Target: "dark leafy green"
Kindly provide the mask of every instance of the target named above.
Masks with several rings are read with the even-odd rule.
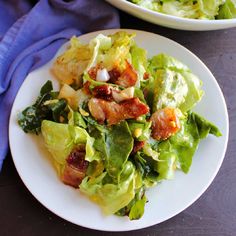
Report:
[[[18,116],[18,122],[24,131],[24,132],[29,133],[27,132],[38,134],[41,130],[41,125],[42,121],[46,119],[49,120],[59,122],[66,122],[67,120],[67,103],[65,99],[57,99],[58,94],[59,93],[51,91],[53,90],[52,83],[51,81],[47,81],[43,86],[40,91],[40,94],[37,99],[35,103],[32,105],[23,110]]]

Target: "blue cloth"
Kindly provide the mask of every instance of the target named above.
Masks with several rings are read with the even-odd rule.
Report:
[[[31,7],[30,3],[26,0],[20,0],[22,1],[16,0],[0,0],[0,41],[1,39],[10,26],[12,26],[15,21],[23,15],[24,15],[29,11]]]
[[[8,127],[10,111],[17,92],[28,73],[49,61],[55,54],[59,47],[69,39],[73,35],[80,35],[87,32],[108,28],[119,28],[119,19],[118,12],[102,0],[73,0],[69,1],[57,0],[41,0],[31,9],[29,13],[23,16],[14,23],[4,36],[0,42],[0,132],[0,170],[8,149]],[[2,18],[1,7],[0,10],[0,20],[2,26],[5,17]],[[10,21],[9,16],[5,18],[8,25]],[[26,7],[23,11],[27,11]]]

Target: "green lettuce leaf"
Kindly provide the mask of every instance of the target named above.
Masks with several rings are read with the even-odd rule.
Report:
[[[130,61],[131,60],[130,49],[133,43],[133,37],[136,35],[132,34],[128,34],[128,33],[124,31],[120,31],[116,33],[108,36],[110,38],[111,42],[111,47],[106,50],[101,50],[98,54],[96,62],[102,64],[107,70],[111,70],[115,67],[121,68],[121,69],[125,68],[126,63],[125,62],[126,60]]]
[[[70,125],[66,124],[62,124],[46,120],[42,121],[42,133],[46,147],[51,154],[55,161],[63,165],[66,163],[66,159],[70,153],[76,146],[80,144],[84,144],[86,152],[85,159],[90,162],[94,160],[99,160],[100,158],[96,151],[93,147],[94,139],[90,137],[86,130],[77,126]]]
[[[135,220],[139,219],[143,216],[146,202],[147,202],[147,199],[145,195],[145,189],[142,187],[140,187],[140,188],[136,190],[136,193],[134,198],[130,201],[128,205],[121,209],[117,212],[115,214],[119,216],[129,216],[130,221],[131,220]]]
[[[122,171],[125,164],[133,148],[133,139],[130,131],[127,122],[124,121],[119,124],[115,125],[114,125],[108,129],[108,131],[106,135],[106,151],[107,155],[106,166],[107,171],[109,174],[111,176],[119,179],[119,176]]]
[[[140,87],[140,83],[143,79],[145,71],[146,73],[147,65],[147,51],[143,49],[138,47],[139,46],[135,45],[133,47],[132,45],[130,52],[131,52],[132,64],[137,72],[138,74],[138,81],[137,86]]]
[[[88,131],[90,135],[95,140],[93,145],[95,149],[99,152],[102,159],[105,160],[105,165],[107,173],[113,178],[119,181],[120,175],[124,167],[133,148],[133,139],[128,125],[126,121],[124,121],[116,125],[110,127],[106,127],[102,125],[96,124],[98,123],[87,118],[88,122]]]
[[[120,180],[119,184],[112,179],[108,176],[107,172],[102,173],[101,175],[95,178],[91,178],[87,177],[83,179],[82,183],[80,185],[80,190],[92,200],[98,204],[106,215],[113,214],[118,211],[122,208],[129,204],[130,201],[134,198],[135,194],[135,169],[132,163],[128,161],[125,165],[123,170],[120,176]]]
[[[158,175],[159,177],[158,168],[158,161],[155,157],[151,156],[150,156],[152,151],[153,152],[158,155],[155,151],[156,150],[153,150],[150,152],[145,151],[145,154],[142,150],[135,154],[135,155],[132,159],[137,169],[137,172],[142,176],[143,184],[146,187],[150,187],[156,185],[158,181]]]
[[[142,7],[155,11],[161,12],[162,13],[171,15],[184,18],[203,19],[205,19],[214,20],[218,14],[221,9],[221,7],[225,5],[225,0],[170,0],[164,0],[160,1],[152,0],[129,0],[132,2],[141,6]]]
[[[169,139],[161,142],[158,146],[158,151],[160,154],[159,160],[166,160],[166,166],[168,166],[172,169],[167,169],[166,174],[162,166],[165,163],[159,162],[159,172],[162,167],[162,174],[160,171],[160,175],[169,176],[168,171],[172,171],[175,166],[180,166],[181,170],[186,173],[188,172],[190,168],[192,163],[192,159],[201,139],[206,138],[209,133],[217,136],[221,136],[221,134],[217,127],[210,122],[193,112],[189,113],[187,119],[181,121],[181,130],[176,134]],[[171,165],[168,164],[171,163]]]
[[[201,90],[201,81],[193,74],[191,72],[188,67],[176,59],[172,57],[168,56],[164,54],[159,54],[151,59],[148,69],[152,77],[146,89],[147,89],[150,97],[147,101],[153,100],[151,103],[153,111],[165,107],[171,107],[180,108],[181,112],[186,112],[194,107],[196,103],[200,101],[204,91]]]
[[[139,141],[144,141],[149,139],[151,134],[151,122],[145,121],[147,120],[142,121],[132,120],[128,120],[128,125],[133,137],[135,138]]]
[[[87,72],[91,67],[92,67],[96,65],[96,64],[102,60],[100,59],[102,52],[111,48],[112,44],[111,38],[102,34],[97,35],[95,38],[91,40],[88,46],[93,52],[92,56],[88,65],[86,69]]]
[[[130,212],[129,213],[129,219],[131,220],[135,220],[139,219],[143,216],[146,202],[147,200],[146,196],[142,196],[144,197],[139,200],[137,200],[131,208]]]
[[[68,124],[71,125],[78,126],[85,129],[86,127],[87,129],[87,126],[84,120],[82,115],[78,112],[76,111],[73,111],[69,106],[70,111],[68,115]]]
[[[234,0],[226,0],[224,4],[220,7],[218,16],[216,17],[219,19],[229,19],[236,18],[236,1]]]
[[[199,9],[200,13],[200,18],[205,19],[203,18],[210,19],[215,19],[215,16],[218,14],[220,5],[222,5],[224,2],[224,0],[198,0]]]

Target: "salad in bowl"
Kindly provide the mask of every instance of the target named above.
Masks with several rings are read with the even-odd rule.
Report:
[[[87,44],[83,44],[75,37],[71,38],[69,47],[54,61],[51,71],[60,85],[59,91],[53,91],[52,81],[47,81],[41,89],[38,97],[34,104],[24,109],[18,116],[18,123],[25,132],[40,134],[53,162],[58,175],[63,183],[77,189],[94,202],[98,204],[106,215],[115,214],[121,216],[128,216],[131,221],[143,217],[145,206],[148,200],[145,194],[146,190],[166,180],[173,179],[176,171],[189,172],[194,154],[201,140],[211,134],[218,137],[222,134],[216,126],[192,110],[204,95],[200,79],[192,73],[188,67],[177,59],[165,54],[159,54],[151,58],[147,58],[147,51],[135,44],[135,34],[119,31],[111,35],[99,34]]]
[[[236,0],[130,0],[128,1],[145,8],[158,12],[165,14],[171,15],[184,18],[197,19],[206,19],[210,20],[221,19],[229,19],[236,18]]]

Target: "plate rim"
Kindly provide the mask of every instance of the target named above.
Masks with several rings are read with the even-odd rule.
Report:
[[[38,196],[30,190],[27,183],[19,170],[19,168],[16,163],[13,153],[14,148],[12,148],[11,133],[12,125],[11,125],[14,119],[15,114],[14,114],[14,109],[15,103],[17,99],[21,89],[23,86],[27,78],[31,72],[27,75],[24,81],[20,87],[16,96],[13,103],[9,119],[8,133],[9,135],[9,143],[12,159],[16,169],[22,181],[28,190],[41,205],[46,208],[54,214],[67,221],[76,225],[90,229],[101,231],[114,232],[121,232],[137,230],[146,228],[155,225],[157,225],[168,220],[181,213],[199,199],[199,198],[208,188],[212,183],[216,176],[224,160],[228,144],[229,132],[229,119],[227,107],[225,99],[222,91],[216,79],[212,73],[204,63],[193,53],[188,49],[180,44],[171,39],[168,38],[161,35],[146,31],[133,29],[128,29],[122,28],[120,29],[109,29],[96,31],[85,34],[78,36],[78,38],[85,36],[89,37],[89,35],[97,34],[102,33],[113,33],[119,31],[126,31],[131,33],[133,32],[149,34],[153,35],[153,37],[157,36],[181,48],[189,53],[193,58],[199,62],[204,69],[208,71],[209,75],[211,75],[211,79],[214,83],[216,85],[217,89],[221,96],[223,102],[225,118],[226,118],[226,129],[225,142],[221,158],[219,163],[213,174],[212,174],[210,179],[203,189],[198,193],[196,197],[180,210],[171,215],[166,219],[160,222],[156,223],[147,224],[144,226],[134,228],[130,227],[123,229],[114,229],[114,230],[98,228],[92,226],[88,226],[76,223],[76,222],[58,213],[53,209],[38,198]],[[56,54],[50,59],[50,61],[41,66],[39,69],[47,64],[54,58]],[[64,44],[56,51],[58,52]]]

